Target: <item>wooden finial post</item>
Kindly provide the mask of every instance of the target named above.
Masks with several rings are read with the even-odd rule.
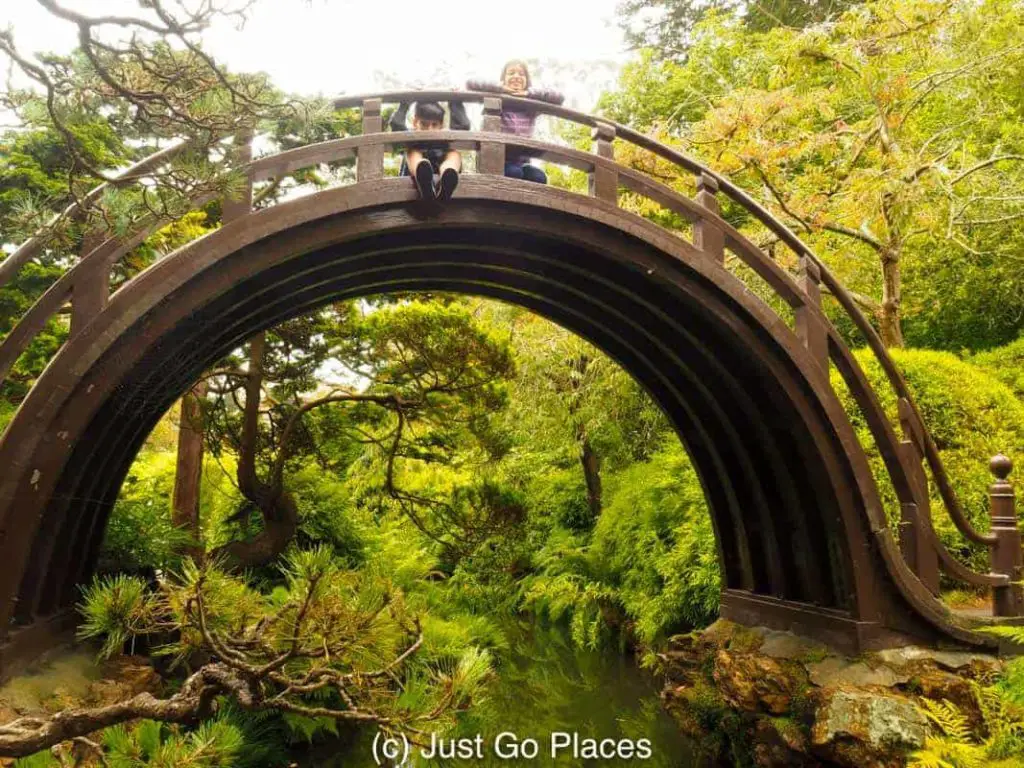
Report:
[[[713,223],[706,219],[702,218],[694,223],[693,242],[695,247],[706,254],[710,259],[720,264],[724,264],[724,233]],[[701,173],[697,180],[697,202],[703,207],[716,216],[720,214],[720,209],[717,197],[719,187],[716,179],[706,173]]]
[[[618,198],[618,174],[613,168],[595,164],[594,169],[589,178],[589,190],[592,197],[617,204]],[[615,126],[598,121],[592,132],[593,145],[593,152],[599,157],[610,160],[614,159],[613,143],[616,136]]]
[[[384,148],[382,144],[371,144],[360,147],[357,151],[357,181],[361,182],[371,180],[383,178],[383,162]],[[363,135],[383,132],[382,113],[382,101],[379,97],[363,100],[362,109],[362,131]]]
[[[503,175],[505,167],[505,146],[500,143],[482,141],[478,157],[478,172],[484,174]],[[484,133],[501,133],[501,123],[502,99],[494,97],[485,97],[483,101],[483,113],[482,128]]]
[[[991,572],[1008,575],[1013,583],[1007,586],[993,588],[993,616],[1020,616],[1024,607],[1024,591],[1019,583],[1024,573],[1024,558],[1021,547],[1021,538],[1015,508],[1015,496],[1013,488],[1007,478],[1013,467],[1012,461],[1004,455],[998,454],[990,460],[990,469],[997,480],[989,488],[991,527],[990,532],[996,538],[991,550]]]

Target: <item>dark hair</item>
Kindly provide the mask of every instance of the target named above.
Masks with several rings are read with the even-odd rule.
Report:
[[[515,65],[521,66],[524,71],[526,82],[526,87],[530,88],[532,84],[529,68],[525,61],[518,59],[513,59],[506,62],[502,68],[500,79],[500,82],[503,86],[506,73],[509,68]]]
[[[445,114],[444,110],[438,102],[417,102],[415,106],[414,117],[422,121],[439,122],[443,122]]]

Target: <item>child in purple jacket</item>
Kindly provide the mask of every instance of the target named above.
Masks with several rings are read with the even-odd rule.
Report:
[[[467,83],[468,90],[504,93],[516,96],[549,102],[559,106],[564,100],[564,96],[556,91],[531,88],[531,80],[527,65],[522,60],[512,60],[505,64],[502,71],[500,84],[472,80]],[[506,160],[504,176],[546,184],[547,177],[543,170],[531,164],[529,155],[510,153]],[[532,137],[537,117],[535,113],[506,108],[501,113],[501,131],[523,137]]]

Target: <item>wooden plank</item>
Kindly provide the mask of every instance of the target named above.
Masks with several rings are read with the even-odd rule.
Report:
[[[71,295],[72,308],[71,325],[71,336],[73,337],[80,333],[83,328],[105,308],[109,294],[109,267],[104,263],[90,265],[83,271],[77,274],[72,286]]]
[[[239,143],[236,157],[239,168],[244,169],[246,173],[246,180],[238,195],[233,198],[225,198],[222,203],[222,224],[250,213],[252,208],[252,190],[253,180],[248,171],[252,158],[252,132],[239,133],[237,138]]]

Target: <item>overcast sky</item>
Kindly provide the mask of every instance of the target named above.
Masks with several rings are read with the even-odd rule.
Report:
[[[544,83],[565,90],[574,106],[588,110],[602,89],[612,84],[615,67],[594,65],[598,62],[619,63],[624,60],[622,35],[614,20],[617,0],[520,0],[494,4],[470,0],[260,0],[241,32],[225,21],[203,36],[205,46],[233,71],[267,71],[278,86],[293,93],[330,95],[370,91],[384,84],[410,86],[463,85],[467,75],[496,79],[502,63],[512,57],[550,60],[560,82]],[[52,17],[33,0],[0,0],[0,27],[12,26],[20,50],[68,52],[75,44],[75,27]],[[64,6],[92,14],[138,11],[136,0],[61,0]],[[407,32],[411,27],[423,30],[423,39],[411,39]],[[438,72],[447,73],[454,82],[436,82]],[[561,64],[576,63],[574,78]],[[441,34],[447,25],[455,32]]]

